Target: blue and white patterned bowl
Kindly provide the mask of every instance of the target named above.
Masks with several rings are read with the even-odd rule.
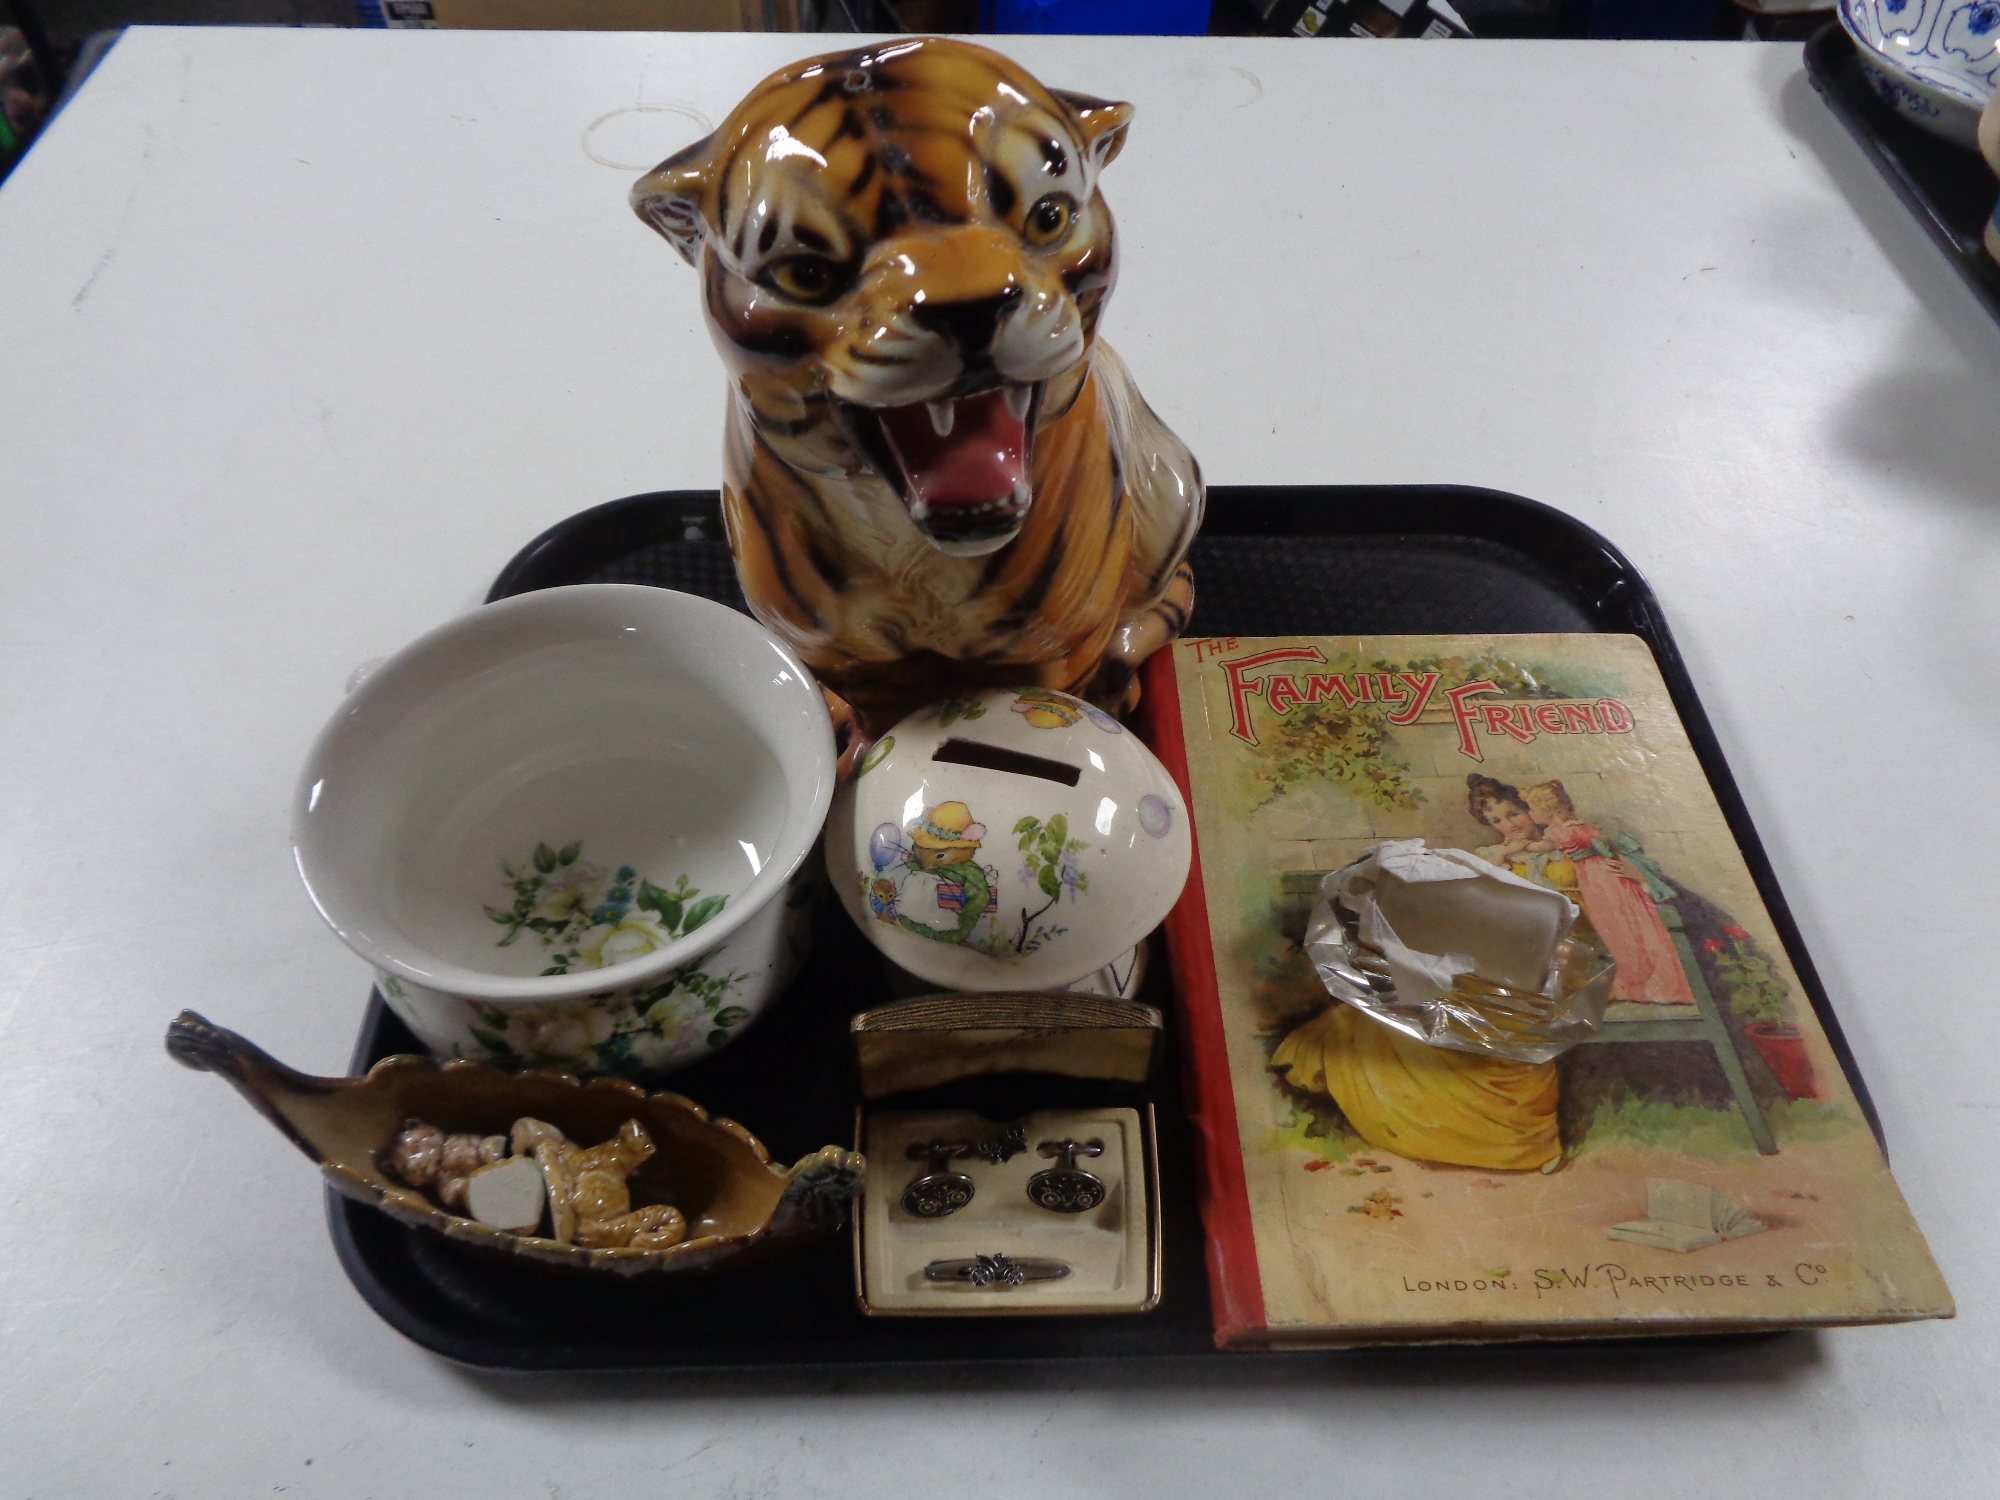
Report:
[[[1840,19],[1858,47],[1859,59],[1873,86],[1885,101],[1919,125],[1968,149],[1977,149],[1977,129],[1980,112],[1995,92],[2000,67],[2000,0],[1840,0]]]

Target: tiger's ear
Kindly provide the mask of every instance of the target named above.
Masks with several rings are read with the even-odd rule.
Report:
[[[1054,97],[1067,107],[1076,122],[1087,153],[1096,168],[1101,169],[1112,161],[1123,147],[1134,107],[1128,103],[1105,100],[1082,94],[1061,90],[1050,90]]]
[[[711,167],[710,153],[714,138],[713,134],[681,150],[634,183],[629,202],[639,217],[670,241],[690,264],[697,264],[705,228],[702,206],[708,186]]]

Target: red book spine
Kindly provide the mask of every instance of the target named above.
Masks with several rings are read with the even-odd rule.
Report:
[[[1142,732],[1181,790],[1194,844],[1190,876],[1180,898],[1164,924],[1177,1004],[1184,1093],[1195,1141],[1198,1197],[1204,1229],[1217,1345],[1262,1341],[1267,1327],[1216,981],[1216,969],[1202,874],[1200,826],[1194,815],[1174,652],[1193,648],[1183,640],[1155,653],[1143,668]]]

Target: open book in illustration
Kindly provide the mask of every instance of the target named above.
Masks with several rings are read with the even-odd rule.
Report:
[[[1677,1179],[1653,1177],[1648,1180],[1647,1218],[1610,1226],[1605,1231],[1608,1238],[1685,1253],[1720,1241],[1737,1239],[1764,1231],[1769,1226],[1707,1185]]]

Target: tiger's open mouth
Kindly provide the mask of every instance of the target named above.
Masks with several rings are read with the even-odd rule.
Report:
[[[841,402],[842,413],[867,456],[900,496],[914,524],[936,548],[952,556],[976,556],[996,550],[1016,536],[1032,504],[1031,466],[1034,425],[1042,393],[1041,383],[1003,387],[953,399],[874,408]]]

